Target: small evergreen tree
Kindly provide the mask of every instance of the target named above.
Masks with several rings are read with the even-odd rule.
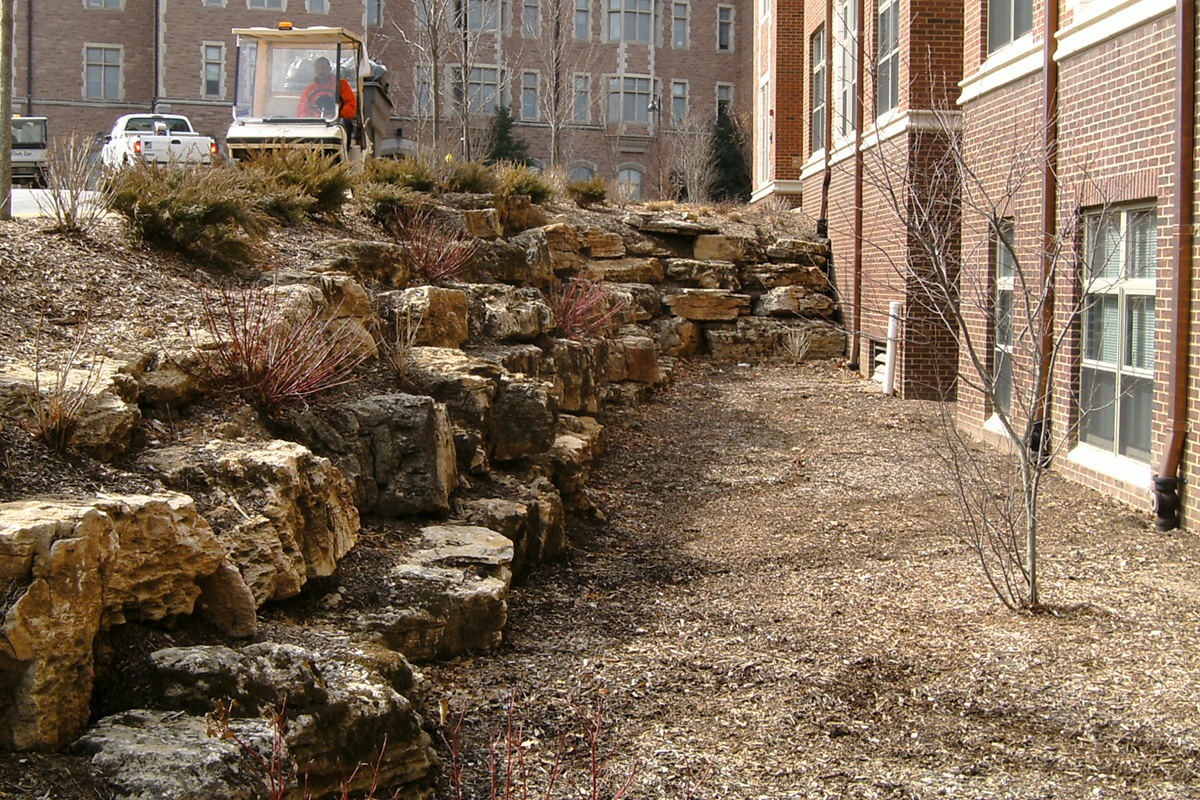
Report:
[[[498,105],[489,130],[489,147],[485,157],[485,163],[512,162],[524,165],[529,165],[530,161],[527,149],[527,143],[521,138],[514,135],[513,129],[515,121],[506,105]]]
[[[721,106],[714,124],[712,139],[712,151],[716,174],[712,185],[711,196],[715,200],[749,201],[751,194],[751,181],[747,143],[741,127],[725,108]]]

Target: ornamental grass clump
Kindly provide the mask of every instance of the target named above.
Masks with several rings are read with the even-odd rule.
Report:
[[[497,176],[489,166],[478,162],[464,161],[451,161],[446,168],[444,184],[446,191],[453,192],[487,194],[495,192],[498,187]]]
[[[248,178],[263,187],[265,205],[271,206],[271,195],[277,193],[283,196],[308,198],[306,214],[297,219],[291,214],[275,218],[285,224],[294,224],[308,214],[333,214],[339,212],[348,200],[348,191],[355,181],[350,164],[314,148],[279,148],[256,155],[245,164],[243,168]]]
[[[528,195],[532,203],[542,204],[554,196],[554,189],[550,181],[538,171],[526,165],[510,162],[498,164],[498,193],[504,196]]]
[[[560,282],[544,293],[545,298],[554,313],[556,330],[566,338],[579,340],[599,337],[611,326],[614,320],[624,311],[626,304],[601,283],[577,276],[570,281]]]
[[[365,163],[364,176],[368,181],[400,187],[419,192],[433,192],[437,185],[436,174],[424,160],[412,157],[405,157],[396,159],[390,158],[373,159]]]
[[[254,256],[257,245],[268,226],[268,219],[261,206],[261,196],[250,188],[236,165],[177,165],[159,167],[146,163],[137,163],[112,174],[109,185],[112,209],[125,218],[135,236],[153,246],[175,251],[223,267],[248,264]]]
[[[70,448],[73,435],[78,427],[89,398],[99,383],[105,358],[96,351],[85,359],[84,344],[87,336],[88,318],[78,330],[71,349],[60,361],[57,369],[49,370],[44,369],[43,336],[45,318],[44,313],[39,321],[34,360],[34,391],[29,401],[30,418],[26,426],[34,437],[52,449],[63,452]],[[48,371],[52,376],[48,382],[42,378]],[[87,365],[76,369],[81,364]]]
[[[432,210],[427,209],[409,213],[400,212],[396,214],[392,228],[394,237],[404,249],[410,272],[421,281],[431,284],[440,284],[454,279],[464,273],[474,257],[478,248],[478,240],[470,236],[462,229],[448,222]]]
[[[585,208],[603,203],[608,195],[608,187],[606,181],[599,175],[586,180],[576,181],[567,184],[566,189],[567,194],[578,206]]]
[[[397,184],[368,180],[356,188],[354,201],[356,206],[376,223],[388,229],[394,229],[397,219],[412,213],[419,209],[421,202],[421,197],[416,191]]]
[[[353,370],[370,355],[361,341],[336,314],[318,308],[294,318],[288,314],[276,287],[266,289],[226,289],[202,295],[202,325],[211,338],[212,346],[195,348],[201,377],[218,390],[238,394],[269,419],[285,407],[302,403],[321,393],[357,380]]]

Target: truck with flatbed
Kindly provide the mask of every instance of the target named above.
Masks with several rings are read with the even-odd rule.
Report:
[[[216,141],[195,131],[189,119],[181,115],[141,113],[124,115],[117,120],[107,137],[101,152],[101,161],[106,167],[119,168],[141,162],[158,165],[177,164],[211,164],[217,152]]]

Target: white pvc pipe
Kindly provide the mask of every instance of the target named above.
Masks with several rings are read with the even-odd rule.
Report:
[[[885,358],[884,393],[889,396],[894,394],[894,386],[898,344],[900,318],[902,313],[902,302],[894,301],[890,303],[886,354]]]

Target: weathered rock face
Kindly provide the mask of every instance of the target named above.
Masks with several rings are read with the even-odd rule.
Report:
[[[638,284],[612,284],[608,287],[616,299],[623,303],[632,321],[641,322],[650,320],[662,314],[662,301],[660,292],[648,284]]]
[[[678,214],[659,214],[647,212],[632,212],[625,215],[624,222],[634,228],[646,232],[682,236],[695,236],[719,233],[719,228],[715,223],[701,222],[693,215],[688,218]]]
[[[626,254],[626,245],[620,234],[592,228],[581,232],[579,236],[580,244],[587,249],[592,258],[599,259],[623,258]]]
[[[592,463],[601,451],[600,437],[604,426],[589,417],[564,416],[561,420],[556,438],[549,454],[553,472],[553,481],[561,496],[564,507],[569,510],[585,510],[593,507],[584,492]]]
[[[513,195],[506,196],[496,195],[493,200],[500,217],[500,221],[506,235],[511,236],[527,229],[531,224],[530,216],[532,205],[529,196]]]
[[[168,407],[174,409],[183,409],[204,395],[206,388],[200,376],[201,366],[199,357],[195,350],[196,343],[187,337],[168,337],[161,342],[162,348],[144,354],[128,367],[128,372],[138,384],[138,403],[143,406]]]
[[[830,297],[799,286],[786,286],[773,289],[759,298],[755,305],[755,314],[762,316],[776,316],[791,317],[798,316],[818,318],[827,318],[832,316],[836,310],[836,305]]]
[[[749,313],[752,299],[747,295],[735,294],[727,290],[686,289],[679,293],[665,296],[664,301],[674,315],[695,321],[729,321]]]
[[[746,237],[722,235],[701,235],[696,238],[694,249],[694,258],[703,261],[723,261],[741,263],[761,260],[762,251],[757,240]]]
[[[410,275],[404,248],[392,242],[352,240],[348,239],[330,243],[327,248],[331,253],[329,260],[321,269],[325,271],[344,272],[366,281],[400,289],[408,284]]]
[[[759,264],[748,266],[741,274],[743,286],[748,289],[768,290],[784,286],[800,286],[821,292],[829,290],[828,279],[823,270],[816,266],[793,263],[775,263],[773,264]]]
[[[413,348],[413,366],[414,376],[422,391],[444,405],[451,423],[455,452],[460,467],[475,472],[484,471],[489,467],[484,439],[490,423],[492,406],[503,371],[498,365],[468,355],[460,350],[444,348]]]
[[[398,653],[368,644],[332,640],[318,652],[292,645],[265,642],[238,649],[223,647],[170,648],[151,654],[157,708],[183,710],[198,717],[212,709],[212,697],[235,700],[234,715],[252,717],[285,706],[289,721],[284,736],[288,751],[308,777],[308,786],[317,798],[337,792],[349,765],[380,758],[379,778],[384,786],[403,787],[401,797],[410,797],[426,788],[431,777],[432,755],[429,738],[413,705],[418,693],[411,667]],[[360,791],[370,787],[371,771],[363,771],[349,788]],[[386,736],[387,748],[379,755]]]
[[[519,288],[501,284],[473,284],[464,287],[469,301],[470,334],[472,338],[502,342],[530,341],[553,328],[554,322],[553,313],[538,290],[529,288]]]
[[[390,607],[358,613],[342,623],[378,634],[385,645],[414,660],[450,658],[466,650],[487,650],[499,645],[507,615],[507,602],[511,579],[512,543],[505,537],[489,529],[466,526],[433,526],[422,530],[415,552],[404,557],[385,578]]]
[[[580,412],[594,414],[600,409],[596,392],[595,375],[595,360],[592,348],[581,342],[564,339],[553,339],[543,349],[543,358],[540,372],[543,378],[552,382],[559,409],[571,413]]]
[[[360,518],[349,483],[328,459],[317,456],[299,443],[279,441],[257,444],[215,441],[203,447],[174,447],[147,454],[146,461],[169,487],[211,493],[214,505],[207,516],[252,592],[257,605],[294,596],[310,578],[331,575],[340,560],[356,542]]]
[[[416,325],[415,344],[419,346],[446,347],[457,348],[466,340],[469,334],[467,297],[461,290],[432,286],[420,286],[401,291],[381,293],[378,298],[381,319],[385,336],[395,337],[398,327],[406,331],[408,324]]]
[[[665,274],[662,260],[650,256],[649,258],[628,258],[604,260],[589,263],[580,273],[584,278],[591,280],[624,283],[660,283],[664,280]]]
[[[577,271],[581,262],[580,255],[580,241],[575,229],[569,222],[557,222],[541,228],[547,240],[556,276],[560,277],[572,274]]]
[[[487,437],[490,457],[497,461],[505,461],[545,452],[552,444],[557,411],[551,385],[541,381],[506,376],[500,383],[494,403]]]
[[[691,357],[699,353],[703,343],[702,329],[694,322],[680,317],[669,317],[654,320],[652,328],[659,351],[664,355],[672,357],[685,358]]]
[[[724,329],[709,329],[704,332],[714,358],[728,360],[745,360],[786,357],[788,351],[782,339],[792,331],[803,331],[807,339],[806,358],[834,358],[844,354],[846,341],[843,333],[827,323],[819,322],[788,323],[777,319],[760,317],[744,317],[737,320],[736,324]]]
[[[503,233],[499,212],[494,207],[484,209],[468,209],[463,212],[463,224],[465,232],[469,235],[481,239],[494,239],[500,237]]]
[[[547,288],[554,279],[554,265],[545,231],[541,229],[535,229],[513,237],[509,241],[511,245],[521,249],[524,254],[524,269],[518,273],[497,274],[493,272],[493,277],[503,282],[538,288]]]
[[[99,630],[129,620],[153,620],[192,612],[206,587],[233,602],[240,602],[239,617],[253,616],[252,597],[238,574],[218,571],[225,562],[225,551],[187,496],[168,493],[155,496],[100,497],[91,501],[67,500],[25,501],[0,505],[0,585],[23,588],[5,613],[0,644],[0,680],[5,701],[0,707],[0,745],[16,749],[57,749],[69,741],[86,724],[93,677],[93,640]]]
[[[795,262],[820,266],[825,264],[830,251],[827,243],[795,239],[781,239],[767,246],[766,255],[772,262]]]
[[[740,286],[737,267],[730,261],[701,261],[693,259],[672,258],[665,260],[666,277],[684,286],[709,289],[723,289],[738,290]]]
[[[35,408],[39,407],[49,413],[60,400],[70,408],[78,423],[70,437],[70,445],[102,461],[110,461],[125,452],[131,443],[132,434],[143,418],[137,405],[138,389],[136,380],[124,372],[125,365],[97,358],[90,368],[69,370],[61,389],[58,385],[60,377],[51,370],[37,370],[13,363],[0,368],[0,415],[31,429],[37,426]]]
[[[505,537],[513,544],[513,555],[511,568],[514,575],[524,574],[528,544],[531,534],[531,522],[529,509],[527,505],[518,501],[494,498],[464,501],[458,509],[458,515],[465,524],[489,529]]]
[[[447,510],[449,494],[457,485],[455,454],[449,419],[444,408],[430,397],[395,394],[372,397],[339,406],[290,412],[285,421],[299,439],[332,461],[351,482],[359,511],[370,511],[381,516],[400,516]]]

